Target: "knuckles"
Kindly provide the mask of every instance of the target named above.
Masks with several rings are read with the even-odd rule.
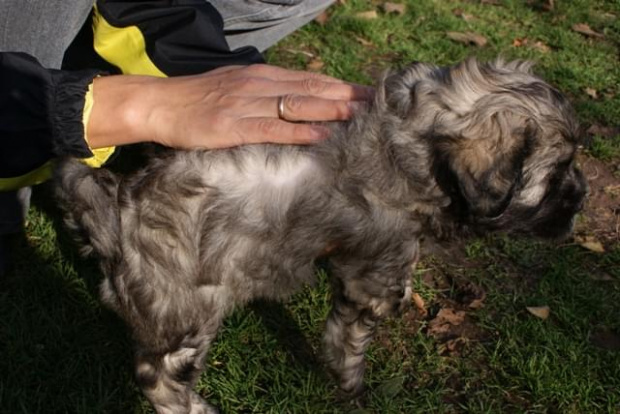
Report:
[[[303,97],[299,95],[286,95],[284,98],[284,107],[285,111],[284,112],[287,120],[295,120],[297,114],[301,111],[303,104]]]
[[[267,136],[274,135],[278,130],[278,125],[279,121],[274,118],[266,118],[264,119],[257,120],[256,125],[258,135],[263,136]],[[250,133],[250,137],[254,134]]]
[[[263,64],[251,64],[242,69],[243,72],[254,76],[264,76],[271,73],[273,70],[269,65]]]
[[[253,91],[262,89],[265,86],[263,81],[256,77],[244,77],[235,81],[232,90],[243,91]]]
[[[302,88],[304,92],[309,95],[318,95],[324,92],[327,88],[328,84],[315,77],[309,77],[301,81]]]

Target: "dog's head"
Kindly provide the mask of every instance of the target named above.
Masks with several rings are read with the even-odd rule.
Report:
[[[481,64],[472,58],[454,67],[442,68],[424,64],[417,64],[387,77],[382,91],[384,104],[393,116],[400,118],[400,128],[414,131],[429,146],[435,182],[452,201],[446,210],[451,217],[475,230],[493,230],[518,232],[552,238],[562,237],[571,229],[575,214],[581,209],[587,190],[586,180],[576,166],[575,154],[580,141],[579,127],[568,101],[556,90],[531,72],[531,64],[523,62]],[[416,170],[414,157],[404,169]],[[405,139],[400,141],[401,149],[407,151]]]

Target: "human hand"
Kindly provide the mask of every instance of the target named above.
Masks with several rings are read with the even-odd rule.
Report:
[[[223,148],[246,144],[268,142],[294,144],[308,144],[326,137],[330,131],[324,126],[304,123],[300,121],[331,121],[348,119],[360,102],[370,99],[373,93],[371,88],[347,83],[331,77],[314,73],[290,70],[268,65],[223,67],[200,75],[166,78],[123,75],[97,78],[94,85],[94,105],[87,131],[89,143],[92,148],[139,142],[153,141],[170,147],[183,148]],[[283,97],[284,120],[278,116],[279,97]]]

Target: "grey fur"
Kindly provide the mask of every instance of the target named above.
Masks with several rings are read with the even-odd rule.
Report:
[[[364,354],[379,321],[402,310],[411,299],[411,267],[418,259],[420,238],[428,235],[450,237],[461,232],[503,231],[555,238],[567,233],[588,189],[573,159],[579,142],[578,128],[568,102],[554,89],[532,74],[529,64],[520,62],[483,64],[470,60],[448,69],[419,63],[387,76],[378,84],[375,102],[348,123],[334,126],[333,136],[324,143],[309,147],[258,145],[218,151],[171,152],[153,159],[145,169],[124,178],[105,170],[93,170],[71,159],[62,163],[57,173],[57,194],[65,210],[67,225],[83,238],[85,252],[93,251],[99,256],[105,277],[101,287],[102,299],[123,318],[130,327],[137,346],[137,381],[159,413],[209,413],[217,411],[191,390],[203,368],[204,357],[224,317],[234,308],[256,298],[284,299],[315,278],[313,261],[331,248],[329,256],[333,285],[333,309],[326,323],[324,342],[327,365],[335,372],[344,391],[355,397],[363,391]]]

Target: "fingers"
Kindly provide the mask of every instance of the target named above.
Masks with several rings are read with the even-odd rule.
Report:
[[[234,81],[236,93],[248,96],[279,96],[292,94],[293,95],[305,95],[328,99],[339,100],[368,101],[374,94],[373,88],[363,86],[344,83],[336,83],[326,82],[313,78],[291,81],[276,81],[260,78],[245,78]]]
[[[341,80],[324,74],[287,69],[281,67],[262,64],[256,64],[254,65],[250,65],[244,68],[244,73],[250,76],[262,77],[273,80],[282,81],[297,81],[310,78],[332,83],[347,83]]]
[[[201,75],[159,79],[150,90],[150,98],[141,100],[142,104],[147,106],[139,122],[149,128],[136,128],[141,134],[168,146],[183,148],[224,148],[254,143],[310,144],[326,138],[330,131],[326,126],[307,123],[311,122],[348,120],[363,102],[370,99],[374,92],[372,88],[347,83],[331,77],[313,73],[294,71],[266,65],[224,67]],[[283,110],[279,117],[277,105],[281,96]]]
[[[329,76],[315,73],[289,70],[267,65],[252,65],[246,67],[232,66],[222,68],[209,72],[209,77],[217,77],[221,82],[222,87],[229,88],[237,94],[247,96],[277,96],[291,94],[316,96],[328,99],[353,100],[370,100],[374,94],[374,89],[369,87],[345,82]]]
[[[238,143],[233,145],[265,143],[294,144],[305,145],[314,143],[328,137],[330,132],[328,128],[320,125],[300,124],[291,123],[280,120],[276,118],[247,118],[239,121],[236,125],[236,132]]]
[[[310,121],[339,121],[349,119],[360,104],[359,102],[353,102],[345,100],[333,100],[297,95],[287,95],[283,97],[283,107],[282,120],[293,122]],[[231,106],[226,112],[228,116],[235,118],[279,118],[278,110],[279,98],[274,97],[264,98],[240,99]]]
[[[298,95],[285,95],[283,98],[283,109],[282,118],[287,121],[297,122],[300,121],[330,121],[347,120],[352,116],[358,104],[347,100],[332,100],[306,96]],[[278,116],[277,111],[276,105],[276,116]]]
[[[322,94],[327,93],[332,94],[331,99],[370,100],[374,95],[374,88],[348,82],[323,74],[312,72],[292,70],[270,65],[249,65],[245,70],[249,76],[263,77],[281,83],[288,83],[291,89],[289,93],[316,95],[328,98],[331,98]]]

